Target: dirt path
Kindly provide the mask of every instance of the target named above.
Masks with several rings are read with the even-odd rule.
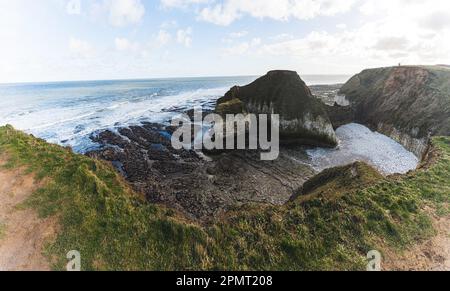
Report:
[[[388,270],[413,271],[450,271],[450,217],[438,217],[431,209],[427,209],[428,214],[432,217],[434,226],[438,233],[436,236],[422,243],[410,248],[402,254],[397,254],[389,250],[385,252],[385,261],[383,265],[383,269]]]
[[[50,270],[47,260],[43,257],[42,252],[46,242],[55,236],[57,223],[55,219],[40,219],[34,210],[28,209],[20,209],[18,206],[22,203],[36,190],[38,186],[32,175],[23,175],[23,171],[19,170],[5,170],[0,168],[0,271],[11,270]],[[3,163],[0,157],[0,165]]]

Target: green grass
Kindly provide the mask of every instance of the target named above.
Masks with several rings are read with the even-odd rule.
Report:
[[[161,206],[148,204],[129,188],[123,180],[109,164],[76,154],[69,150],[26,135],[9,126],[0,128],[0,154],[6,152],[10,159],[7,167],[27,166],[39,179],[45,179],[45,186],[37,191],[27,202],[27,206],[35,208],[42,217],[58,215],[61,227],[56,241],[48,246],[46,252],[55,269],[63,269],[66,263],[65,254],[71,250],[79,250],[82,255],[83,270],[365,270],[365,254],[372,249],[381,250],[387,246],[400,249],[434,234],[430,219],[421,210],[425,204],[440,209],[443,214],[447,213],[450,193],[450,137],[435,138],[433,142],[440,155],[439,159],[430,167],[402,177],[383,178],[365,164],[356,164],[356,170],[349,167],[334,169],[338,174],[330,173],[315,180],[321,181],[316,185],[312,184],[297,200],[284,206],[248,205],[230,211],[225,217],[213,224],[202,226],[190,222],[175,211]]]

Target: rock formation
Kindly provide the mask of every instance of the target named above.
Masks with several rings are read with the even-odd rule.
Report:
[[[249,85],[241,87],[234,87],[223,97],[218,100],[216,108],[216,112],[220,114],[252,113],[255,114],[280,114],[280,137],[282,142],[320,146],[333,147],[337,145],[337,139],[323,103],[312,95],[309,89],[296,72],[290,71],[271,71],[266,75],[258,79]]]
[[[350,79],[340,90],[340,94],[345,95],[350,103],[350,108],[342,108],[337,106],[328,109],[330,117],[335,126],[340,126],[342,121],[346,122],[350,120],[367,125],[371,128],[389,136],[402,144],[420,158],[425,151],[430,136],[450,135],[450,69],[440,66],[429,67],[417,66],[396,67],[372,69],[366,70]]]

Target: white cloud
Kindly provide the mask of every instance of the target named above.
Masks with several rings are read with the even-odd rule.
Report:
[[[205,8],[200,12],[199,19],[205,21],[220,25],[226,26],[230,24],[240,17],[239,12],[231,7],[222,5],[223,4],[218,4],[217,6]]]
[[[435,11],[432,13],[420,19],[420,25],[421,25],[425,28],[430,29],[435,31],[439,31],[450,27],[450,10],[445,10],[447,11]]]
[[[211,2],[211,0],[161,0],[161,4],[163,7],[170,8],[185,8],[191,5],[196,4],[202,4]]]
[[[317,63],[338,63],[343,67],[360,65],[364,67],[373,66],[394,65],[400,62],[404,64],[427,64],[450,63],[450,20],[450,2],[442,0],[429,1],[415,0],[379,0],[375,1],[365,0],[360,7],[361,14],[371,16],[360,26],[351,28],[342,26],[337,32],[333,33],[325,31],[314,31],[303,37],[285,41],[276,41],[262,44],[256,54],[268,56],[286,56],[295,57],[305,60],[317,60]]]
[[[137,52],[140,50],[140,46],[139,43],[130,41],[126,38],[116,38],[115,41],[115,46],[118,51],[122,51]]]
[[[69,50],[72,56],[79,58],[87,58],[92,57],[95,51],[91,44],[88,42],[79,38],[71,37],[69,40]]]
[[[178,24],[176,20],[169,20],[171,21],[166,21],[161,24],[160,27],[162,29],[170,29],[175,28],[179,25]]]
[[[398,37],[392,36],[394,37],[383,37],[379,38],[373,47],[373,49],[381,51],[400,51],[408,49],[408,39],[405,37]]]
[[[305,20],[314,18],[318,16],[330,16],[349,11],[358,0],[261,0],[257,1],[247,0],[226,0],[221,3],[218,3],[202,8],[199,15],[199,19],[219,25],[225,26],[246,15],[261,19],[268,18],[281,21],[286,21],[290,19],[300,19]]]
[[[240,31],[238,32],[233,32],[228,35],[232,38],[241,38],[247,35],[248,35],[248,31]]]
[[[400,0],[394,1],[380,0],[376,1],[372,0],[366,0],[360,9],[364,14],[372,16],[377,16],[377,20],[365,25],[358,30],[359,38],[362,39],[364,34],[371,35],[372,39],[367,38],[365,41],[370,50],[376,55],[388,59],[395,59],[402,55],[403,62],[429,63],[440,62],[450,62],[450,56],[447,51],[450,51],[450,2],[443,0],[426,1],[420,0]]]
[[[262,41],[260,38],[253,38],[253,39],[249,41],[245,41],[227,48],[223,50],[222,55],[227,56],[240,55],[244,55],[252,52],[256,52],[257,51],[259,46],[261,45]]]
[[[145,7],[140,0],[103,0],[101,1],[95,1],[91,2],[89,11],[91,17],[94,21],[98,21],[100,19],[107,19],[109,23],[113,26],[117,27],[121,27],[129,25],[138,24],[143,18],[146,12]]]
[[[124,26],[128,24],[134,24],[139,23],[145,14],[145,8],[143,4],[142,4],[140,0],[110,0],[110,21],[112,25],[117,26]]]
[[[352,73],[366,67],[401,64],[425,64],[450,63],[450,2],[446,0],[354,0],[349,1],[275,0],[240,0],[183,1],[179,0],[148,1],[81,0],[83,17],[69,18],[66,12],[68,0],[35,1],[25,0],[0,0],[0,82],[13,81],[31,81],[60,79],[136,77],[149,75],[156,76],[203,74],[253,74],[273,68],[289,68],[309,73]],[[235,24],[229,28],[220,28],[213,25],[192,30],[187,29],[195,19],[224,24]],[[197,38],[202,38],[202,53],[191,49],[189,57],[175,46],[193,46],[193,31]],[[145,14],[158,7],[182,7],[182,13],[169,13],[159,10]],[[146,16],[153,26],[117,28],[142,23]],[[161,57],[166,50],[170,53],[171,66]],[[248,22],[234,23],[243,18],[250,21],[251,29],[244,26]],[[287,21],[271,29],[267,29],[275,21]],[[304,19],[321,18],[304,26]],[[353,7],[347,15],[334,16],[348,11],[348,7]],[[162,17],[169,22],[153,23]],[[234,57],[213,58],[220,54]],[[100,25],[92,25],[90,16]],[[245,28],[252,33],[244,36]],[[261,37],[252,41],[253,36]],[[224,36],[226,41],[219,43]]]
[[[344,35],[331,35],[325,32],[312,32],[303,38],[265,44],[260,47],[258,51],[259,54],[280,55],[284,55],[305,57],[325,54],[332,54],[336,52],[336,47],[339,43],[339,38]]]
[[[271,40],[278,41],[285,41],[294,39],[294,36],[291,34],[285,33],[281,33],[283,34],[274,35],[276,36],[271,37]]]
[[[156,41],[158,46],[164,46],[169,43],[172,38],[172,37],[170,33],[162,29],[161,29],[156,37]]]
[[[243,42],[243,43],[238,44],[230,47],[223,50],[223,55],[226,56],[239,55],[243,55],[249,52],[250,46],[251,45],[247,42]]]
[[[227,34],[227,36],[221,39],[222,43],[229,44],[234,44],[238,39],[242,39],[243,38],[249,34],[249,32],[244,30],[245,31],[230,32],[232,33]]]
[[[192,43],[192,28],[189,27],[189,28],[183,30],[183,29],[178,30],[177,33],[177,42],[187,47],[190,47]]]

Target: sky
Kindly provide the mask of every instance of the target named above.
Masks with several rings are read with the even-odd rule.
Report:
[[[446,0],[37,0],[0,0],[0,83],[54,81],[216,76],[261,75],[272,69],[293,69],[301,74],[355,74],[366,68],[404,64],[450,64],[450,1]]]

